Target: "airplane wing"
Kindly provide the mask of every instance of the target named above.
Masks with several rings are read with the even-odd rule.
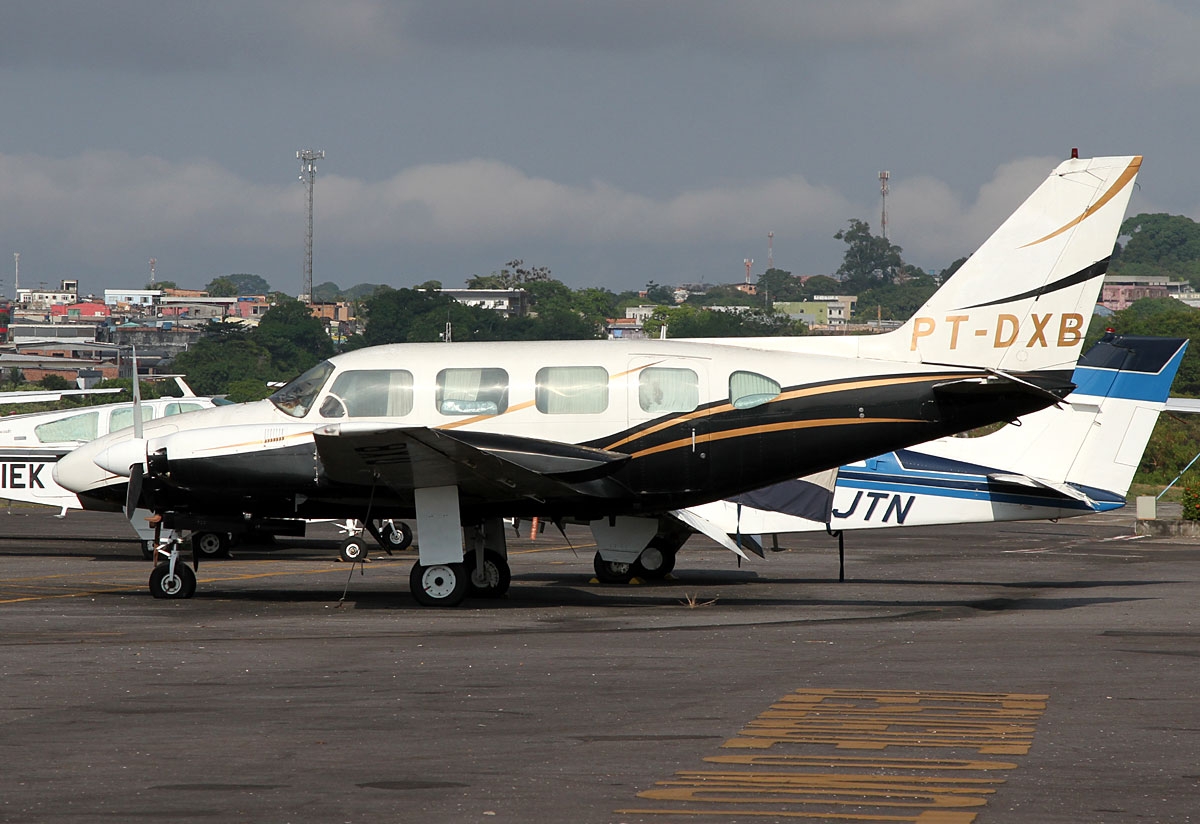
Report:
[[[540,501],[565,495],[578,496],[582,490],[603,497],[604,484],[598,484],[630,458],[627,454],[530,438],[484,433],[459,433],[437,429],[364,423],[342,423],[323,427],[314,433],[318,454],[328,478],[334,482],[369,485],[377,479],[398,492],[410,492],[418,487],[457,486],[464,497],[493,501],[508,501],[528,498]]]
[[[0,405],[47,402],[57,401],[67,397],[118,393],[123,391],[119,388],[108,388],[106,389],[85,389],[13,391],[0,393]]]

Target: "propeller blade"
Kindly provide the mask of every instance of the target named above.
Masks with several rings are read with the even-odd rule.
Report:
[[[141,464],[134,464],[129,469],[130,473],[127,488],[127,493],[124,512],[127,519],[132,519],[134,512],[138,505],[141,495],[143,483],[144,469]]]
[[[143,427],[141,397],[136,351],[136,346],[131,347],[132,355],[132,384],[134,437],[138,440],[143,439]]]

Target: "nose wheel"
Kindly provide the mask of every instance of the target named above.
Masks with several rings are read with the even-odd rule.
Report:
[[[339,557],[344,561],[353,563],[365,561],[368,554],[368,550],[365,542],[361,536],[357,537],[351,537],[344,540],[339,549]]]
[[[195,572],[185,563],[178,559],[176,563],[166,562],[155,566],[151,573],[149,580],[149,588],[153,597],[163,599],[179,599],[190,598],[194,594],[197,582]]]

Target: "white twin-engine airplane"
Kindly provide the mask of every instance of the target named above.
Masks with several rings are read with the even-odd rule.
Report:
[[[1187,348],[1187,339],[1108,335],[1082,356],[1072,378],[1077,387],[1060,408],[1046,408],[988,435],[975,438],[947,437],[840,467],[836,472],[788,481],[690,510],[739,539],[741,544],[762,555],[757,535],[825,531],[839,535],[847,530],[1020,520],[1058,519],[1109,511],[1122,505]]]
[[[423,605],[456,605],[469,591],[489,596],[505,592],[509,579],[502,517],[589,524],[598,546],[597,566],[633,563],[646,551],[696,530],[734,548],[723,529],[683,510],[996,421],[1006,421],[1060,402],[1075,386],[1069,381],[1142,158],[1136,157],[1065,160],[904,327],[882,336],[686,340],[396,344],[350,352],[321,363],[261,402],[202,411],[96,440],[60,460],[54,476],[87,506],[153,510],[166,528],[200,531],[231,530],[256,519],[352,518],[360,520],[416,518],[420,555],[410,574],[411,593]],[[157,597],[189,597],[197,581],[175,543],[167,544],[149,579]]]

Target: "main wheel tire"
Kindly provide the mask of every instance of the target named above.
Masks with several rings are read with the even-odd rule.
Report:
[[[462,603],[468,593],[469,585],[469,577],[463,563],[437,564],[426,566],[418,562],[413,564],[410,574],[410,589],[415,600],[422,606],[453,607]]]
[[[141,541],[141,549],[143,560],[153,560],[155,553],[155,542],[150,540]]]
[[[193,548],[198,555],[207,559],[226,558],[230,555],[231,539],[227,533],[215,532],[195,532],[191,538]]]
[[[474,596],[493,598],[500,598],[508,591],[511,579],[511,571],[506,559],[499,553],[490,549],[484,549],[482,571],[478,567],[474,550],[467,552],[463,562],[467,573],[469,584],[469,593]]]
[[[396,551],[406,550],[412,544],[413,536],[411,528],[403,522],[393,522],[389,524],[385,524],[380,533],[384,542],[384,548]]]
[[[673,571],[676,561],[676,552],[668,547],[665,542],[661,542],[657,539],[651,541],[639,556],[634,566],[636,567],[635,574],[653,579],[663,579]]]
[[[350,537],[343,541],[339,549],[339,556],[344,561],[353,563],[362,562],[366,560],[368,553],[367,545],[361,537]]]
[[[149,589],[154,598],[179,599],[190,598],[194,594],[197,582],[194,571],[182,561],[177,561],[175,565],[174,574],[170,574],[170,563],[164,563],[157,566],[152,570],[149,580]]]
[[[597,577],[602,583],[611,584],[621,584],[628,583],[635,576],[635,564],[631,563],[612,561],[606,561],[598,551],[594,556],[594,570]]]

